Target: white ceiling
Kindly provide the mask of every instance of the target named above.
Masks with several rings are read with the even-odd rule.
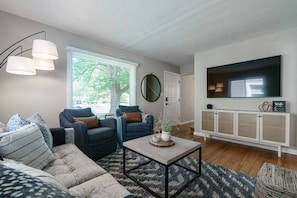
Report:
[[[177,65],[185,65],[194,63],[194,53],[213,48],[269,33],[293,27],[297,27],[297,0],[0,0],[0,10],[17,15],[61,29],[67,31],[75,33],[129,51]]]

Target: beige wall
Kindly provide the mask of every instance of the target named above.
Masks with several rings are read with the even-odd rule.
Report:
[[[258,105],[263,103],[264,101],[283,100],[287,101],[287,112],[291,113],[292,118],[291,143],[291,148],[296,147],[297,143],[296,134],[297,97],[297,80],[296,76],[297,72],[297,28],[271,34],[218,48],[203,52],[196,53],[195,57],[195,129],[198,133],[200,126],[200,110],[205,108],[206,104],[213,104],[216,109],[247,110],[258,110]],[[282,97],[272,98],[248,98],[244,99],[236,98],[229,99],[227,98],[223,99],[207,98],[206,93],[206,68],[209,67],[244,61],[249,60],[272,56],[282,54]]]
[[[4,12],[0,12],[0,21],[1,33],[0,40],[0,53],[9,46],[18,40],[36,32],[44,30],[47,32],[47,39],[56,43],[58,48],[59,58],[55,63],[56,71],[37,71],[37,76],[23,76],[10,74],[5,72],[5,67],[0,70],[0,121],[6,123],[13,114],[19,113],[21,117],[26,118],[37,112],[41,114],[50,127],[54,127],[59,126],[59,120],[58,118],[59,112],[66,108],[67,84],[67,67],[66,46],[70,46],[114,57],[119,58],[138,63],[140,65],[137,70],[137,103],[144,112],[157,116],[159,111],[163,111],[163,97],[160,97],[157,102],[152,103],[148,102],[143,99],[139,88],[142,79],[146,74],[153,73],[159,78],[163,88],[164,76],[163,72],[167,71],[179,73],[179,67],[177,66],[165,63],[127,51],[106,45],[102,43],[67,32],[48,26],[9,14]],[[31,47],[31,42],[26,47]],[[29,53],[28,57],[32,57]]]

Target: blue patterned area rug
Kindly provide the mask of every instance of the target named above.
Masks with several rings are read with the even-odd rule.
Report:
[[[256,179],[239,172],[227,169],[223,167],[202,161],[202,171],[201,176],[188,185],[177,197],[197,198],[201,197],[212,198],[210,197],[219,198],[251,198],[255,196],[254,192]],[[133,195],[141,197],[155,197],[123,174],[123,161],[122,150],[118,150],[118,151],[97,161],[97,163],[115,177],[117,181],[127,188]],[[130,173],[132,175],[148,186],[154,191],[160,194],[163,194],[164,186],[164,167],[154,162],[150,162],[150,163]],[[176,165],[172,165],[169,169],[169,191],[170,195],[174,194],[184,181],[188,181],[193,176],[192,173]],[[135,153],[128,152],[126,166],[127,169],[129,169],[149,160]],[[190,156],[189,156],[178,162],[182,165],[197,170],[198,160]]]

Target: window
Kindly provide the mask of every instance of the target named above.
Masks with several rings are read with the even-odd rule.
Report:
[[[134,105],[136,102],[136,68],[138,64],[131,62],[95,53],[70,47],[67,47],[68,81],[69,92],[68,95],[68,106],[71,108],[80,108],[91,107],[94,114],[103,119],[106,114],[114,114],[119,105]]]
[[[264,82],[263,78],[260,78],[256,79],[250,79],[236,80],[232,80],[231,83],[231,97],[263,97],[264,95]]]

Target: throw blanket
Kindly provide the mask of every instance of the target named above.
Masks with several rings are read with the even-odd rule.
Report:
[[[50,184],[45,183],[40,180],[29,175],[8,167],[4,165],[0,164],[0,197],[35,197],[33,198],[42,197],[49,197],[47,198],[63,197],[67,198],[68,197],[73,197],[68,193],[57,188]]]

